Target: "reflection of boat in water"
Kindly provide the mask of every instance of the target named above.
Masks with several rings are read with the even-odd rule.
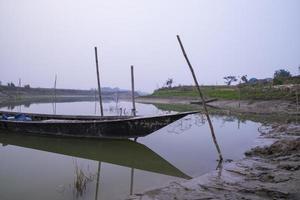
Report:
[[[105,117],[89,116],[55,115],[41,114],[24,113],[24,116],[28,117],[31,121],[8,120],[2,116],[10,116],[13,118],[18,113],[10,112],[0,111],[3,119],[0,120],[0,129],[16,132],[25,133],[32,133],[40,135],[42,134],[63,136],[82,137],[105,138],[133,138],[145,136],[187,115],[197,113],[197,111],[187,112],[157,116],[140,117],[140,116],[135,117],[129,116],[107,116]]]
[[[190,177],[182,172],[160,156],[144,145],[130,140],[99,140],[72,138],[48,137],[44,136],[24,135],[1,131],[0,134],[0,142],[4,145],[12,145],[39,150],[61,154],[93,160],[138,169],[172,176],[189,179]]]

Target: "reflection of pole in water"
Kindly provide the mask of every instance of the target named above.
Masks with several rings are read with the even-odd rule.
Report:
[[[98,164],[97,179],[96,185],[96,189],[95,200],[99,199],[98,198],[98,194],[99,182],[100,175],[101,163],[99,160]]]
[[[134,168],[131,168],[131,175],[130,188],[130,195],[134,194],[133,193],[133,189],[134,179]]]
[[[238,117],[238,129],[240,129],[240,119]]]

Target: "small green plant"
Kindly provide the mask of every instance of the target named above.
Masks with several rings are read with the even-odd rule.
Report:
[[[86,188],[88,183],[93,181],[95,177],[96,176],[91,174],[87,176],[81,168],[79,168],[77,163],[75,160],[75,173],[74,186],[77,199],[79,196],[83,196],[84,192],[85,194]]]

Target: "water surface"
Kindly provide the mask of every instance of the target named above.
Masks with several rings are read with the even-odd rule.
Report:
[[[130,140],[99,140],[30,136],[26,136],[10,133],[0,133],[0,140],[0,195],[0,199],[48,199],[123,199],[131,193],[139,193],[145,190],[161,186],[175,180],[183,180],[198,176],[217,168],[217,153],[214,145],[204,115],[197,114],[188,116],[146,137],[138,138],[137,143]],[[225,116],[211,116],[224,159],[241,159],[245,150],[250,148],[258,136],[257,128],[261,125],[251,121],[241,121],[235,117]],[[26,112],[68,114],[99,115],[99,105],[94,102],[71,102],[69,103],[57,103],[56,108],[52,103],[31,104],[26,106],[6,107],[0,109]],[[130,115],[131,103],[122,101],[117,104],[112,101],[106,101],[104,105],[105,115]],[[138,115],[154,115],[167,113],[151,104],[137,104]]]

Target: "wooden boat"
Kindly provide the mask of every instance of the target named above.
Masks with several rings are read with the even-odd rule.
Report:
[[[57,115],[22,113],[31,118],[32,121],[24,121],[8,120],[0,119],[0,129],[16,132],[37,134],[40,135],[44,134],[62,136],[82,137],[103,138],[118,138],[118,139],[143,137],[173,122],[190,114],[198,113],[198,111],[194,111],[190,112],[184,112],[176,114],[170,114],[158,116],[139,117],[125,116],[107,116],[103,117],[93,116]],[[14,112],[10,112],[0,111],[0,116],[8,115],[12,116],[18,114]]]
[[[52,137],[32,135],[26,135],[0,130],[0,143],[5,147],[7,145],[11,145],[43,151],[81,158],[98,161],[141,170],[158,173],[181,178],[190,179],[191,177],[185,174],[159,155],[144,145],[130,140],[112,140],[108,139],[104,140],[97,140],[86,138],[70,138]]]

